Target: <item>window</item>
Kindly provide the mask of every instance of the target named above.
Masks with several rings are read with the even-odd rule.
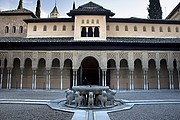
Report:
[[[152,33],[153,32],[155,32],[155,29],[153,25],[151,28]]]
[[[84,24],[84,19],[82,19],[82,24]]]
[[[107,26],[107,31],[111,30],[110,29],[110,26],[108,24]]]
[[[63,29],[61,30],[66,31],[66,27],[67,26],[63,25]]]
[[[34,26],[33,29],[33,31],[37,31],[37,26]]]
[[[179,32],[179,28],[177,26],[176,28],[176,32]]]
[[[55,24],[53,27],[53,31],[57,31],[57,26]]]
[[[87,20],[86,23],[89,24],[89,20]]]
[[[137,31],[137,26],[134,26],[134,31]]]
[[[116,31],[119,31],[119,26],[117,24],[116,28]]]
[[[97,19],[96,22],[96,24],[99,24],[99,19]]]
[[[99,37],[99,28],[97,27],[95,27],[94,33],[94,37]]]
[[[169,26],[168,28],[168,32],[171,32],[171,28]]]
[[[23,26],[20,26],[19,29],[19,33],[23,33]]]
[[[16,33],[16,27],[14,25],[12,28],[12,33]]]
[[[5,33],[9,33],[9,27],[7,25],[5,28]]]
[[[163,32],[163,28],[161,27],[159,28],[160,32]]]
[[[45,24],[43,27],[43,31],[47,31],[47,26]]]
[[[147,27],[143,26],[143,32],[146,32],[146,28]]]
[[[88,30],[88,37],[93,37],[93,31],[92,27],[89,27]]]
[[[91,23],[94,24],[94,19],[92,19]]]
[[[128,26],[126,24],[125,28],[125,31],[128,31]]]
[[[82,27],[81,36],[82,37],[86,37],[86,27]]]
[[[72,25],[72,31],[74,31],[74,25]]]

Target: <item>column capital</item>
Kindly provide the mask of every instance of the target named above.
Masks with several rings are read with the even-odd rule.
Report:
[[[37,70],[37,67],[32,67],[32,70]]]

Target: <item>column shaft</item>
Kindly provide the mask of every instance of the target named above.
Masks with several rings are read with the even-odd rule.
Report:
[[[50,70],[46,70],[46,89],[50,90]]]
[[[2,88],[3,78],[3,68],[1,68],[0,81],[0,90]]]
[[[178,71],[178,76],[179,88],[180,90],[180,70],[176,70]]]
[[[32,89],[36,89],[36,70],[33,70],[32,85]]]
[[[161,89],[160,82],[160,70],[157,70],[157,74],[158,82],[158,89],[160,90]]]
[[[147,72],[147,71],[148,70],[144,70],[144,90],[148,90],[148,88],[149,90],[148,85]]]
[[[104,83],[105,85],[103,86],[107,86],[106,73],[108,72],[104,71]]]
[[[21,81],[20,85],[20,89],[22,89],[23,85],[23,69],[21,69],[21,75],[20,80],[21,78],[20,83]]]
[[[10,69],[9,72],[9,89],[11,89],[12,76],[12,69]]]
[[[102,86],[105,86],[104,79],[104,71],[102,71]]]
[[[120,82],[120,76],[119,69],[117,69],[117,90],[120,90],[120,84],[119,86]]]
[[[63,69],[60,69],[60,88],[62,91],[63,87]]]
[[[130,90],[134,90],[134,84],[133,75],[133,71],[130,71]]]

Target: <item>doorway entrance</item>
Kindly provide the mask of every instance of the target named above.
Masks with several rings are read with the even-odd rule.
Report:
[[[93,57],[88,57],[84,58],[84,59],[81,64],[81,66],[79,70],[79,84],[84,85],[88,84],[93,85],[100,85],[100,81],[101,77],[100,78],[101,74],[100,76],[101,72],[101,70],[100,70],[98,61]],[[85,80],[86,79],[88,80]]]

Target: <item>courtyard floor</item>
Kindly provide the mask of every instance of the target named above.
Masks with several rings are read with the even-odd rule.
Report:
[[[5,120],[59,120],[71,120],[73,116],[74,113],[55,110],[53,110],[49,107],[45,105],[17,104],[9,104],[5,103],[7,104],[0,104],[0,119]],[[108,113],[110,119],[113,120],[179,120],[180,118],[180,104],[176,103],[168,103],[166,104],[161,104],[139,105],[134,105],[134,107],[129,110]],[[64,91],[50,90],[52,91],[40,90],[16,90],[10,89],[12,90],[1,89],[0,92],[0,98],[1,100],[6,99],[25,99],[46,100],[52,100],[61,99],[65,98],[65,95]],[[180,90],[150,90],[148,91],[118,91],[116,95],[116,99],[131,100],[180,100]]]

